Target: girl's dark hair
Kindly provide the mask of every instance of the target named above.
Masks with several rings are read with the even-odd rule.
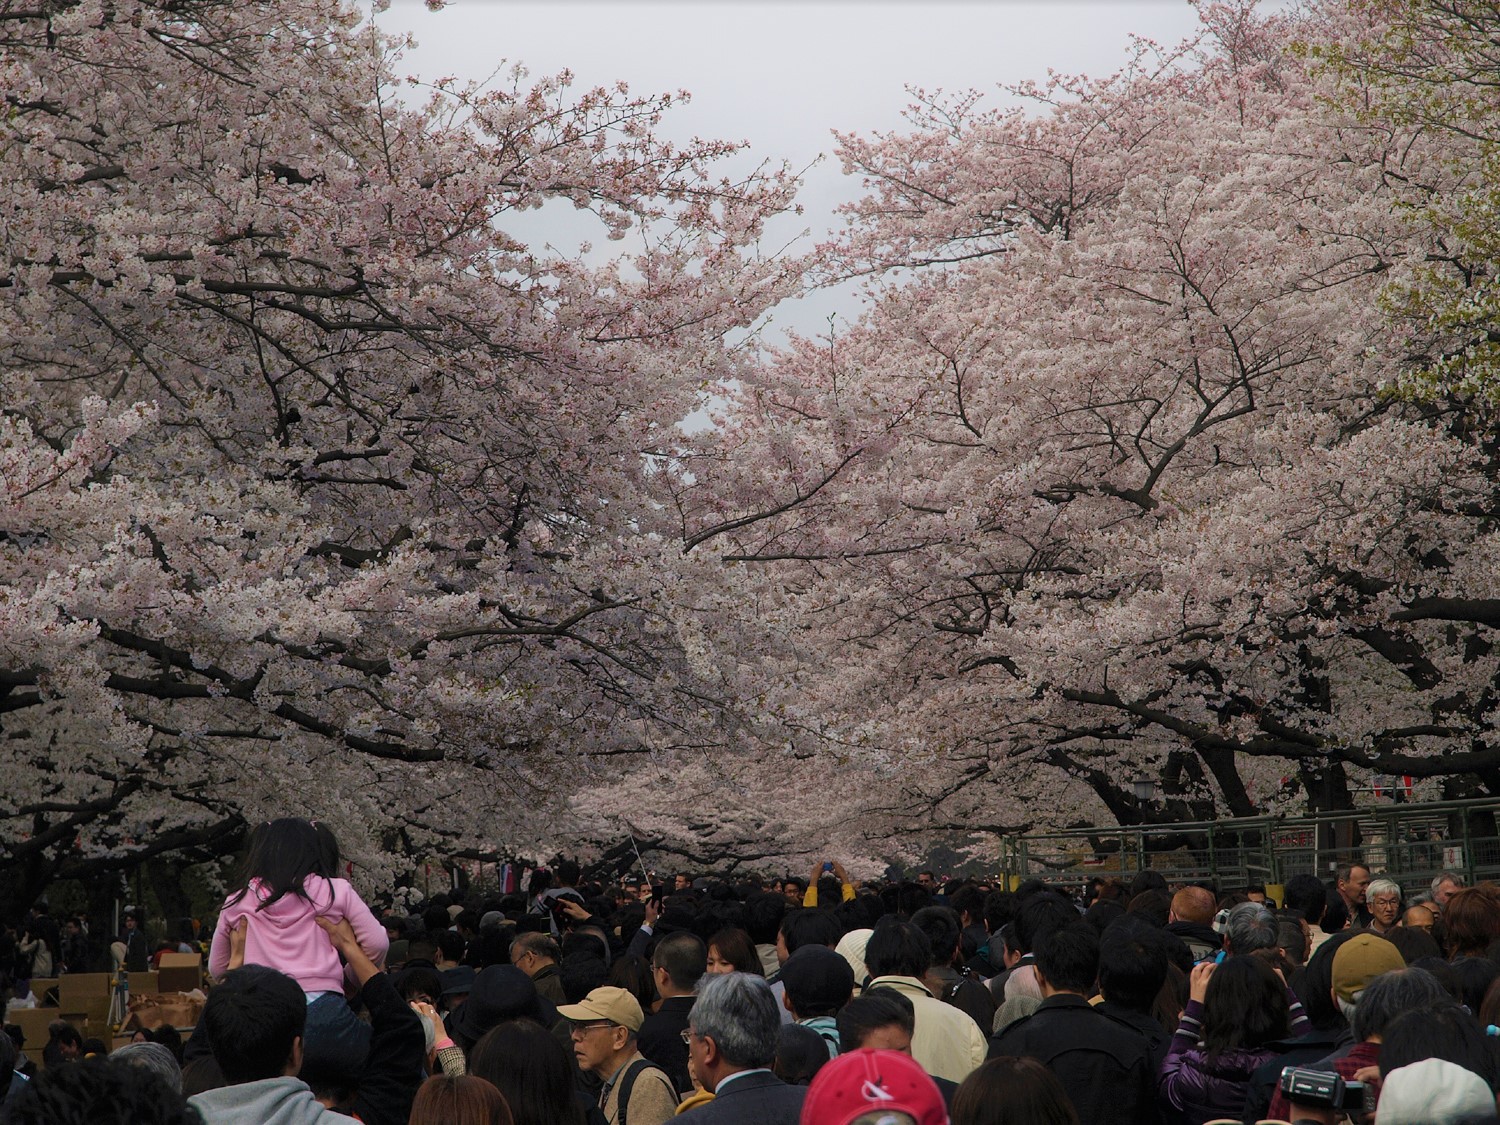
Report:
[[[469,1073],[488,1080],[500,1090],[511,1110],[515,1125],[584,1125],[585,1119],[581,1106],[574,1096],[573,1063],[566,1050],[548,1030],[534,1021],[522,1019],[502,1022],[486,1033],[470,1052],[467,1065]]]
[[[1288,1028],[1288,1005],[1283,984],[1266,961],[1254,956],[1230,957],[1220,964],[1209,979],[1204,1005],[1202,1042],[1210,1061],[1224,1051],[1235,1049],[1255,1049],[1285,1036]]]
[[[992,1058],[969,1075],[959,1086],[952,1103],[952,1125],[1079,1125],[1079,1118],[1059,1079],[1041,1063],[1028,1056]]]
[[[332,880],[341,876],[341,851],[336,837],[326,823],[319,821],[312,822],[320,847],[320,870],[316,873],[327,879]]]
[[[291,892],[311,902],[304,888],[307,876],[322,874],[325,859],[324,846],[315,828],[309,821],[298,818],[280,818],[260,826],[254,831],[241,871],[241,890],[229,901],[236,902],[248,894],[251,880],[259,880],[267,895],[256,907],[262,911]]]
[[[733,965],[736,971],[744,972],[759,976],[764,976],[762,963],[749,934],[743,929],[731,927],[716,931],[708,941],[708,945],[718,953],[719,959],[726,961]]]

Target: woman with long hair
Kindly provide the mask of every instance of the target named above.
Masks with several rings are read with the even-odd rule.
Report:
[[[1278,1053],[1268,1045],[1288,1035],[1289,1006],[1283,981],[1265,960],[1254,956],[1234,956],[1217,965],[1208,962],[1196,965],[1190,977],[1188,1002],[1162,1064],[1158,1087],[1165,1114],[1183,1125],[1199,1125],[1218,1118],[1240,1118],[1254,1071]]]
[[[503,1022],[486,1032],[474,1047],[468,1058],[468,1073],[489,1081],[500,1091],[511,1110],[514,1125],[591,1125],[602,1118],[596,1106],[574,1088],[574,1066],[560,1042],[543,1026],[527,1018]]]
[[[452,1076],[440,1074],[428,1077],[419,1088],[414,1099],[407,1125],[514,1125],[513,1118],[505,1099],[491,1083],[481,1078],[465,1075]]]

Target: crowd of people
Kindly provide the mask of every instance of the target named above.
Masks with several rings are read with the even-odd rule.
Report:
[[[586,883],[572,861],[535,873],[524,894],[434,897],[418,914],[375,913],[346,878],[327,828],[289,817],[256,830],[240,884],[223,905],[206,952],[212,983],[199,1023],[185,1039],[168,1027],[113,1050],[56,1024],[37,1069],[14,1036],[0,1036],[1,1123],[201,1123],[216,1125],[582,1125],[972,1125],[1206,1125],[1211,1122],[1496,1122],[1500,1021],[1500,887],[1446,872],[1418,891],[1352,863],[1327,884],[1308,874],[1289,879],[1276,903],[1262,887],[1169,886],[1155,871],[1068,889],[1031,881],[1011,890],[979,880],[918,879],[862,887],[831,860],[803,879],[726,879],[697,874]],[[40,978],[35,941],[43,927],[32,918],[16,943],[17,968]]]

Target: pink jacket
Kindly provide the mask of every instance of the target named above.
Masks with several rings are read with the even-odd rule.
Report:
[[[248,918],[244,963],[272,967],[296,979],[305,992],[343,991],[345,971],[327,933],[314,920],[321,915],[334,923],[348,919],[366,955],[378,964],[384,960],[389,942],[387,933],[347,880],[310,876],[303,882],[306,898],[291,891],[262,911],[256,908],[268,895],[258,880],[252,880],[249,893],[225,902],[218,919],[209,955],[209,973],[216,979],[227,970],[230,953],[229,930],[242,918]]]

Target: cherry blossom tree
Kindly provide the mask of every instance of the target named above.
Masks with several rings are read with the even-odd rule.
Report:
[[[898,768],[890,782],[852,797],[875,836],[897,829],[1003,832],[1044,825],[1157,822],[1349,805],[1374,773],[1413,775],[1420,794],[1500,793],[1495,707],[1495,450],[1479,417],[1456,402],[1413,404],[1393,394],[1407,361],[1383,300],[1389,277],[1434,253],[1435,231],[1401,202],[1410,180],[1452,185],[1452,163],[1438,141],[1413,146],[1409,123],[1355,112],[1325,54],[1382,33],[1371,7],[1328,4],[1314,13],[1257,13],[1252,4],[1204,5],[1202,38],[1170,53],[1144,43],[1129,67],[1104,81],[1061,78],[1024,90],[1030,109],[986,110],[976,96],[920,98],[906,134],[841,138],[844,166],[868,187],[834,253],[844,275],[869,277],[869,312],[752,373],[725,420],[739,451],[701,469],[682,501],[688,544],[753,573],[766,614],[804,638],[804,662],[780,699],[789,731],[872,768]],[[1142,778],[1160,786],[1155,800],[1136,796]]]
[[[4,89],[0,173],[0,710],[4,723],[0,837],[8,858],[0,900],[18,909],[56,877],[102,881],[154,854],[206,859],[233,850],[249,822],[294,810],[329,820],[371,882],[388,884],[414,856],[468,849],[531,855],[591,830],[566,807],[571,792],[660,755],[743,752],[733,640],[717,638],[712,596],[697,597],[697,567],[682,568],[671,499],[690,442],[677,424],[748,363],[744,328],[799,283],[799,264],[760,242],[766,220],[791,208],[794,180],[778,167],[729,174],[736,146],[706,142],[679,149],[656,134],[674,99],[572,89],[570,78],[400,90],[393,75],[400,48],[338,0],[0,0]],[[525,245],[507,231],[516,215],[547,208],[576,212],[597,227],[604,248],[567,253]]]

